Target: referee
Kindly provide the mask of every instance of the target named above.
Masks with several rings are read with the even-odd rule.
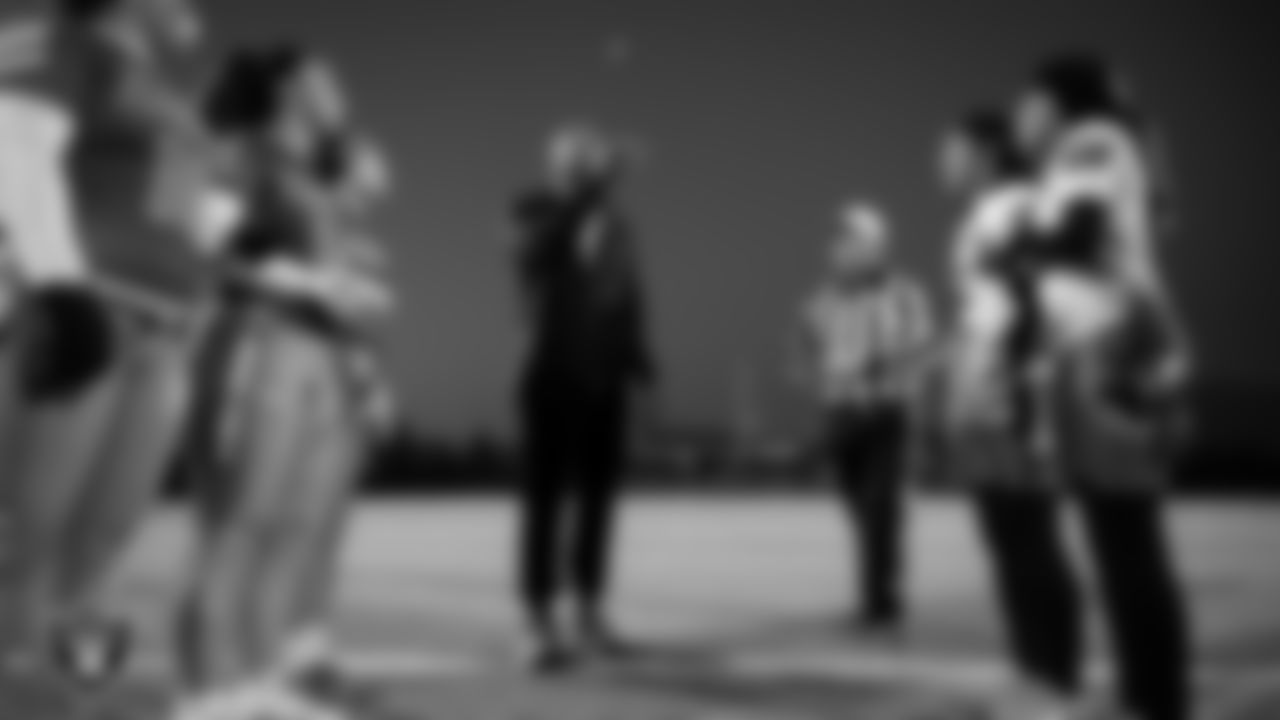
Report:
[[[803,307],[800,361],[801,380],[815,391],[827,417],[827,444],[838,478],[838,488],[861,551],[862,609],[856,620],[867,630],[892,630],[900,624],[904,610],[901,595],[904,516],[901,484],[912,424],[912,409],[924,358],[932,337],[932,322],[925,290],[915,278],[897,269],[891,259],[889,225],[875,207],[856,202],[842,210],[838,238],[834,241],[829,273]]]

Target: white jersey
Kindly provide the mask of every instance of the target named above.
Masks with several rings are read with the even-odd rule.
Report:
[[[1095,204],[1105,215],[1105,257],[1098,273],[1051,272],[1044,275],[1039,288],[1040,302],[1047,314],[1055,338],[1071,347],[1091,343],[1113,330],[1127,318],[1128,300],[1135,293],[1161,292],[1153,260],[1152,211],[1148,173],[1142,153],[1132,135],[1114,122],[1100,121],[1083,125],[1064,136],[1051,156],[1035,200],[1033,216],[1037,227],[1051,234],[1082,201]]]
[[[991,257],[1007,248],[1008,244],[1016,240],[1021,226],[1029,221],[1034,195],[1030,185],[1009,184],[986,192],[978,199],[963,222],[953,250],[953,276],[960,305],[958,315],[959,331],[977,341],[995,343],[1005,336],[1013,324],[1017,310],[1002,278],[993,273],[987,264]]]
[[[86,265],[79,242],[72,202],[63,172],[65,155],[73,128],[71,119],[59,108],[32,95],[0,87],[0,233],[16,276],[26,283],[38,283],[85,276]]]
[[[925,292],[918,283],[903,277],[894,277],[878,285],[859,290],[851,290],[832,284],[822,287],[805,307],[804,322],[815,342],[820,395],[826,402],[835,403],[906,399],[915,378],[915,363],[932,338],[932,321]]]
[[[1017,319],[1017,313],[1026,309],[1017,307],[1004,278],[994,272],[989,263],[992,256],[1006,250],[1009,243],[1020,240],[1022,226],[1030,220],[1034,190],[1031,185],[1010,183],[988,190],[978,197],[962,220],[953,246],[951,271],[958,304],[956,324],[948,346],[944,364],[947,416],[951,422],[1001,421],[1007,416],[1005,406],[1007,379],[1005,342]]]

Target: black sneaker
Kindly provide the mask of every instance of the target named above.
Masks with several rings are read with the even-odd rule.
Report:
[[[854,630],[862,634],[867,634],[879,636],[897,636],[901,633],[904,622],[902,614],[899,610],[887,608],[876,608],[862,611],[855,616],[853,620]]]
[[[579,641],[584,652],[590,656],[610,660],[621,660],[631,657],[637,653],[633,644],[624,639],[607,624],[601,623],[587,623],[582,626],[579,635]]]
[[[577,658],[571,648],[557,635],[543,635],[534,638],[528,651],[528,657],[527,661],[531,670],[537,675],[557,675],[571,670],[577,662]]]

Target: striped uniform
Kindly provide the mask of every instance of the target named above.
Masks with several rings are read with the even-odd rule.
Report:
[[[924,290],[917,282],[904,276],[894,275],[863,288],[845,288],[833,282],[819,289],[804,308],[804,323],[814,341],[819,369],[819,394],[827,405],[895,403],[909,400],[919,379],[915,358],[924,350],[932,338],[932,323]]]

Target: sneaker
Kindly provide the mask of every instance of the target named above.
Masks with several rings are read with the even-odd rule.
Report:
[[[525,651],[530,669],[538,675],[553,675],[562,673],[572,669],[576,662],[577,658],[571,648],[558,633],[537,633]]]
[[[275,674],[283,682],[311,697],[339,700],[357,700],[368,694],[344,670],[331,637],[326,630],[313,628],[300,632],[288,641],[275,670]]]
[[[621,637],[608,623],[598,622],[589,622],[582,625],[579,632],[579,644],[584,653],[594,657],[617,660],[626,658],[634,655],[636,651],[634,645]]]
[[[901,634],[904,623],[901,611],[895,608],[887,607],[883,608],[867,608],[853,616],[853,628],[859,634],[890,637],[896,637]]]

